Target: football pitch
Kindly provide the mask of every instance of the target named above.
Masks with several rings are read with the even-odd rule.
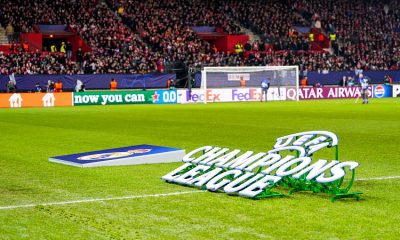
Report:
[[[394,99],[372,99],[369,105],[355,104],[354,99],[289,102],[200,104],[192,105],[130,105],[52,108],[0,109],[0,239],[398,239],[400,232],[400,100]],[[339,160],[353,160],[361,164],[356,171],[356,180],[351,190],[363,192],[362,200],[344,199],[331,203],[329,195],[301,192],[283,197],[255,200],[166,183],[159,178],[183,164],[177,163],[91,168],[79,168],[48,162],[48,157],[89,151],[121,147],[145,143],[186,149],[187,153],[196,148],[207,145],[260,152],[272,149],[277,137],[309,130],[325,130],[338,134],[340,150]],[[317,156],[331,160],[333,155],[328,151]],[[278,189],[283,193],[287,193],[288,189]]]

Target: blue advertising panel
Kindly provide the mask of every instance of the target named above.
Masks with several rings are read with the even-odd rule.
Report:
[[[376,98],[383,98],[392,97],[392,86],[390,85],[375,85],[377,86],[373,86],[373,97]]]
[[[49,158],[49,161],[73,166],[84,167],[114,166],[123,165],[130,165],[154,163],[175,162],[181,161],[185,153],[183,149],[151,145],[143,144],[133,146],[118,148],[87,152],[53,157]]]
[[[154,100],[154,104],[176,104],[177,102],[177,90],[155,90],[154,95],[152,96],[156,96],[156,100]]]

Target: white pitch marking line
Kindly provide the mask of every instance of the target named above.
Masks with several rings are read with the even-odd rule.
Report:
[[[101,198],[87,199],[77,200],[58,202],[53,202],[38,204],[27,204],[23,205],[5,206],[0,206],[0,210],[4,210],[20,208],[27,208],[41,206],[63,205],[82,203],[95,202],[108,201],[117,200],[134,199],[143,198],[158,197],[171,196],[189,194],[195,193],[206,192],[207,191],[198,190],[200,191],[173,192],[169,193],[157,194],[139,195],[115,197],[105,198]]]
[[[106,198],[100,198],[88,199],[76,200],[60,202],[54,202],[38,204],[27,204],[23,205],[5,206],[0,206],[0,210],[4,210],[20,208],[26,208],[40,206],[64,205],[80,203],[96,202],[107,201],[117,200],[132,199],[144,198],[155,197],[159,197],[179,195],[189,194],[193,193],[208,192],[204,190],[200,190],[198,191],[175,192],[170,193],[158,194],[154,194],[131,196],[126,196]],[[383,177],[361,178],[355,180],[358,181],[363,181],[380,180],[395,179],[399,179],[400,177],[400,176],[383,176]]]
[[[363,178],[359,178],[355,180],[357,181],[363,181],[378,180],[396,179],[399,179],[400,177],[400,176],[384,176],[382,177]]]

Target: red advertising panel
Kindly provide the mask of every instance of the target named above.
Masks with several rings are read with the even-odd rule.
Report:
[[[300,100],[305,99],[327,99],[350,98],[356,98],[361,96],[361,87],[321,87],[317,88],[312,87],[312,88],[299,88],[297,92],[295,88],[286,88],[286,98],[290,100],[296,100],[297,94]],[[372,86],[370,86],[368,90],[369,97],[372,97]]]

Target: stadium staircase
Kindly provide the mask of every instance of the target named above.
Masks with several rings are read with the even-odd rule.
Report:
[[[239,26],[240,26],[241,30],[244,34],[249,36],[249,40],[251,43],[255,41],[260,41],[261,39],[260,37],[251,30],[245,27],[238,21],[227,14],[225,14],[226,17],[234,22]]]
[[[150,46],[142,39],[141,35],[133,31],[131,27],[125,23],[125,22],[121,17],[120,15],[115,13],[115,12],[112,8],[107,1],[104,0],[102,1],[110,12],[113,13],[113,16],[120,20],[126,28],[130,30],[130,32],[134,34],[136,38],[141,40],[148,48],[148,49],[152,50],[151,46]]]
[[[0,45],[4,45],[8,44],[8,41],[7,36],[5,32],[5,29],[1,27],[0,28]]]
[[[299,12],[298,13],[296,9],[293,14],[300,18],[306,23],[309,25],[307,26],[312,26],[312,23],[307,19]],[[320,49],[326,52],[330,52],[328,53],[332,54],[334,53],[334,51],[330,45],[329,43],[329,48],[323,48],[321,47]],[[324,36],[328,38],[329,37],[326,31],[322,28],[320,30],[319,28],[319,33],[324,35]]]
[[[249,36],[249,41],[252,42],[256,41],[260,41],[262,39],[259,36],[249,29],[246,28],[240,25],[241,26],[241,30],[247,35]]]

